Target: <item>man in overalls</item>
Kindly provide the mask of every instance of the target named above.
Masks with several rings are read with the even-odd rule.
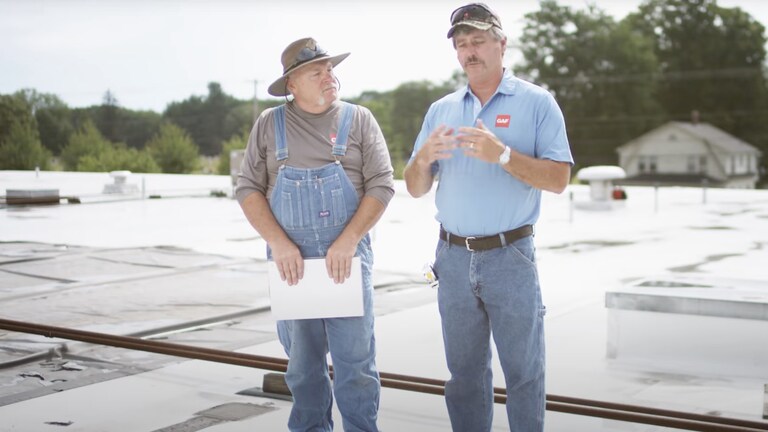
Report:
[[[339,284],[349,277],[354,256],[361,257],[363,286],[364,316],[355,317],[277,321],[278,336],[289,358],[286,381],[294,400],[288,424],[290,431],[329,431],[333,429],[332,406],[335,395],[345,431],[376,431],[380,384],[375,358],[372,271],[373,257],[368,233],[381,216],[394,193],[393,172],[385,140],[378,124],[368,108],[339,101],[338,82],[332,69],[350,54],[330,56],[311,38],[303,38],[290,44],[282,53],[283,74],[267,89],[272,96],[286,96],[286,104],[262,112],[252,130],[236,187],[236,196],[248,220],[266,242],[268,258],[274,261],[282,279],[292,286],[303,278],[304,258],[324,257],[328,276]],[[334,369],[332,390],[326,356],[329,351]]]

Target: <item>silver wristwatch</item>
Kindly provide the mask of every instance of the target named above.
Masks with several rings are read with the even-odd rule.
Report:
[[[498,160],[499,164],[504,165],[506,165],[509,161],[510,160],[511,148],[507,146],[506,145],[504,150],[500,155]]]

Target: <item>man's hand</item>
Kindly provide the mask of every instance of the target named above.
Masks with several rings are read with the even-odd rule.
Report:
[[[276,264],[282,280],[287,282],[289,286],[295,285],[303,278],[304,272],[304,261],[299,249],[293,242],[287,240],[278,244],[274,244],[270,245],[272,253],[273,260]]]
[[[510,161],[502,167],[508,173],[525,183],[535,188],[560,194],[565,189],[570,179],[571,164],[567,162],[560,162],[547,159],[538,159],[521,153],[510,148]],[[489,163],[497,164],[506,146],[478,119],[476,127],[459,127],[459,133],[456,137],[460,142],[459,147],[463,149],[465,155],[479,159]]]
[[[334,242],[329,249],[325,259],[328,276],[333,279],[335,283],[339,284],[344,282],[351,274],[352,257],[354,257],[357,247],[357,243],[349,239],[350,236],[342,234]]]
[[[433,162],[437,160],[450,158],[452,150],[456,148],[458,142],[453,134],[453,129],[442,125],[434,130],[429,136],[417,154],[415,162],[423,168],[429,168]]]
[[[459,147],[463,149],[465,155],[479,159],[489,163],[498,163],[499,157],[504,150],[505,146],[483,123],[479,118],[477,121],[477,127],[463,127],[459,128],[459,133],[456,137],[459,142]]]

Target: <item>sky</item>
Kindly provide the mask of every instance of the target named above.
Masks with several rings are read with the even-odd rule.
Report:
[[[101,0],[0,0],[0,95],[27,88],[57,95],[71,108],[99,105],[109,90],[121,106],[135,110],[163,111],[169,103],[207,94],[207,83],[218,82],[226,93],[240,99],[270,98],[265,89],[283,73],[279,55],[290,42],[310,35],[332,55],[345,52],[353,53],[336,68],[343,98],[354,97],[367,90],[388,91],[405,82],[427,80],[438,84],[446,80],[459,68],[451,43],[446,37],[450,12],[466,2],[459,0],[282,0]],[[521,33],[524,14],[538,10],[538,0],[487,0],[488,4],[500,14],[504,29],[513,45]],[[719,0],[718,5],[726,7],[739,6],[764,25],[768,24],[768,3],[763,0]],[[636,9],[641,0],[594,0],[594,4],[619,20]],[[582,9],[590,2],[584,0],[560,0],[559,4]],[[515,58],[514,50],[507,60],[510,64]]]

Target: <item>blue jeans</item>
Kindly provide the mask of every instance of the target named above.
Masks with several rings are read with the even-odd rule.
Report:
[[[379,376],[375,363],[375,349],[372,272],[373,255],[368,234],[358,243],[356,255],[361,257],[364,307],[364,316],[358,317],[277,321],[278,337],[289,359],[285,380],[293,396],[293,404],[287,427],[293,432],[333,431],[332,406],[335,395],[345,431],[376,432],[380,390]],[[329,164],[315,169],[299,169],[285,165],[280,169],[270,203],[274,215],[290,238],[299,248],[303,258],[325,257],[329,248],[338,237],[357,209],[358,203],[357,193],[339,164]],[[334,368],[333,389],[326,357],[329,351]],[[271,260],[271,248],[266,252]]]
[[[279,338],[290,360],[286,374],[286,383],[291,391],[294,400],[288,424],[290,431],[333,431],[332,411],[334,394],[336,399],[345,431],[377,431],[377,418],[380,390],[379,376],[375,364],[375,348],[372,277],[371,269],[372,253],[367,235],[358,247],[358,252],[361,257],[364,288],[364,316],[358,317],[278,321],[277,326]],[[326,357],[329,352],[334,366],[333,390],[331,384]]]
[[[505,378],[507,397],[506,407],[511,431],[542,431],[545,408],[545,359],[543,321],[545,309],[542,304],[535,258],[533,237],[529,236],[504,247],[483,251],[469,251],[465,248],[440,240],[436,252],[435,270],[439,279],[438,299],[447,363],[451,376],[446,385],[445,398],[453,430],[462,432],[475,431],[490,431],[493,417],[493,391],[490,338],[492,334]]]

